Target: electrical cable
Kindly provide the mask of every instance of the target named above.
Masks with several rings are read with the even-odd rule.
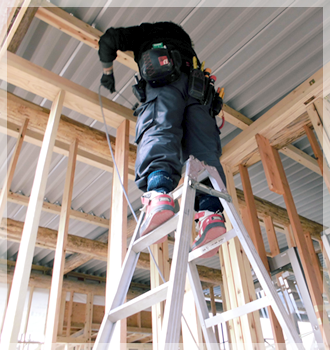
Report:
[[[100,83],[98,90],[98,94],[100,107],[104,125],[106,136],[109,148],[113,161],[114,166],[122,189],[127,202],[136,222],[138,222],[138,219],[129,200],[127,193],[123,184],[121,180],[120,174],[116,163],[112,148],[105,118],[103,108],[102,98],[101,93],[101,89],[102,85]],[[152,259],[161,278],[164,284],[166,281],[151,251],[150,247],[148,247],[148,250]],[[188,323],[183,314],[182,313],[182,317],[191,335],[194,342],[198,349],[199,349],[199,347],[193,334],[190,328],[189,327]]]

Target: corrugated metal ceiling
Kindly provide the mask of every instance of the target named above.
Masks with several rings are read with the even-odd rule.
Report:
[[[111,7],[104,11],[95,7],[91,8],[82,7],[66,8],[68,12],[90,24],[94,22],[97,29],[104,31],[110,26],[128,26],[142,23],[168,20],[180,23],[191,36],[201,60],[205,60],[217,78],[217,84],[226,87],[225,103],[252,119],[257,118],[312,74],[322,67],[322,35],[323,13],[321,8],[217,8],[169,7],[159,8]],[[35,18],[16,54],[94,91],[98,90],[101,68],[96,51]],[[78,162],[75,178],[72,204],[73,208],[109,218],[112,174],[103,171]],[[283,162],[299,214],[322,224],[322,194],[326,205],[330,205],[329,195],[323,187],[323,178],[282,155]],[[26,196],[30,194],[39,151],[38,147],[24,143],[11,189],[14,192],[22,191]],[[61,202],[63,191],[67,159],[61,155],[53,154],[45,197],[52,203]],[[108,94],[103,90],[105,96],[129,108],[137,102],[131,91],[134,71],[115,62],[116,89],[121,93]],[[267,186],[261,162],[249,168],[254,194],[283,207],[284,203],[281,197],[269,191]],[[68,233],[94,239],[104,232],[102,228],[71,220]],[[9,84],[8,91],[37,104],[50,108],[51,102]],[[91,260],[76,270],[97,275],[105,275],[106,263]],[[62,114],[98,129],[103,129],[102,124],[78,113],[65,108]],[[36,248],[34,263],[52,266],[53,252]],[[7,212],[10,218],[24,222],[26,208],[10,202]],[[39,225],[54,229],[58,228],[58,216],[43,212]],[[241,131],[226,122],[221,138],[224,145]],[[128,194],[136,211],[140,205],[140,192],[131,181]],[[305,137],[294,144],[311,156],[313,154]],[[8,243],[8,258],[14,260],[19,245],[15,243]],[[149,272],[138,270],[135,275],[135,281],[146,282],[149,278]],[[206,262],[198,261],[210,267],[220,268],[218,257]],[[8,162],[15,143],[14,138],[8,137]],[[284,248],[286,244],[283,234],[278,233],[280,248]],[[236,187],[241,188],[240,178],[238,174],[235,178]],[[56,5],[65,7],[68,2],[59,0]],[[5,255],[2,242],[0,246],[1,257]],[[330,219],[326,218],[324,224],[330,227]],[[270,249],[263,229],[267,251]],[[109,128],[109,132],[115,135],[115,130]],[[6,170],[2,166],[1,175]]]

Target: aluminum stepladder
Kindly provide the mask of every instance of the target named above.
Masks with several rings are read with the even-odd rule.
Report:
[[[105,312],[93,350],[111,350],[116,348],[110,344],[116,322],[148,308],[157,303],[166,300],[160,340],[158,346],[160,350],[177,350],[180,336],[180,328],[186,277],[187,272],[193,293],[198,314],[206,345],[208,350],[220,349],[215,337],[212,326],[260,309],[271,305],[292,348],[303,349],[302,342],[284,307],[268,274],[246,230],[216,169],[206,165],[191,156],[185,166],[185,176],[183,185],[172,192],[174,200],[182,196],[180,211],[162,225],[143,237],[139,237],[139,229],[145,213],[141,213],[138,224],[133,235],[122,267],[121,276],[117,284],[117,288],[110,303],[110,309]],[[225,312],[215,316],[210,317],[194,260],[216,247],[237,236],[264,291],[265,296],[240,307]],[[129,301],[124,303],[134,272],[140,252],[175,230],[175,240],[169,281]],[[189,247],[193,221],[194,205],[196,190],[210,194],[219,198],[233,227],[229,232],[201,247],[189,253]],[[214,188],[210,188],[199,183],[208,177]]]

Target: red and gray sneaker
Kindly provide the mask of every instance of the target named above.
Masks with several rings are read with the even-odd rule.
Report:
[[[145,217],[140,229],[140,236],[142,237],[156,228],[172,217],[174,214],[174,208],[175,206],[173,198],[171,194],[160,193],[155,191],[151,191],[143,194],[141,198],[142,204],[145,206],[140,210],[146,212]],[[166,236],[157,242],[157,244],[161,243],[165,241],[167,237]]]
[[[213,240],[226,233],[226,228],[224,223],[225,221],[223,215],[219,213],[215,213],[210,211],[200,211],[195,214],[196,230],[199,232],[193,243],[192,250],[194,250],[204,245]],[[200,257],[201,258],[207,258],[211,257],[215,255],[219,249],[218,247],[212,250],[211,250]]]

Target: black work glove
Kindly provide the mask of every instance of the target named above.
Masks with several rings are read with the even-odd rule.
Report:
[[[101,85],[108,89],[111,93],[115,92],[115,81],[113,73],[108,75],[104,74],[102,76],[101,81]]]

